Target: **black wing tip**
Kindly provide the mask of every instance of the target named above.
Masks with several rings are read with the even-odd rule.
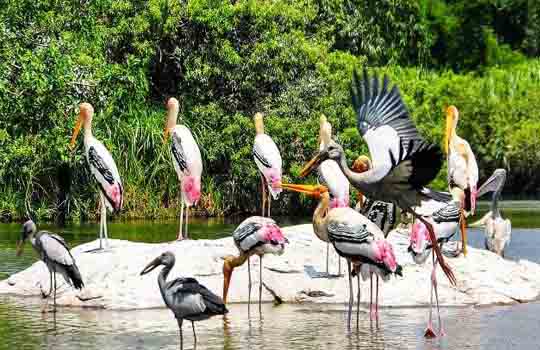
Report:
[[[398,264],[394,273],[394,274],[399,276],[402,277],[403,277],[403,270],[402,266]]]

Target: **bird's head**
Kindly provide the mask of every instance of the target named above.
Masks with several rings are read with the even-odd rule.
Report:
[[[456,107],[452,105],[446,109],[446,126],[445,141],[444,148],[446,152],[448,154],[450,138],[454,129],[456,128],[458,121],[459,117],[459,113]]]
[[[372,168],[372,164],[370,159],[369,157],[364,155],[360,155],[354,162],[351,169],[355,172],[360,173],[366,172]],[[358,192],[357,197],[358,201],[363,205],[364,199],[364,195],[360,192]]]
[[[171,252],[165,252],[153,260],[141,271],[140,275],[144,275],[150,272],[160,265],[163,265],[168,267],[172,267],[175,263],[175,257],[173,253]]]
[[[344,153],[343,148],[333,140],[330,140],[326,146],[320,151],[305,165],[300,174],[301,177],[305,177],[315,170],[324,160],[331,159],[339,162]]]
[[[166,106],[167,110],[167,114],[166,119],[164,130],[164,142],[166,142],[171,131],[176,125],[177,123],[177,119],[179,111],[179,102],[176,98],[172,97],[168,99]]]
[[[306,194],[320,200],[321,197],[329,197],[328,187],[321,185],[308,185],[290,184],[282,183],[281,186],[284,189],[293,191]]]
[[[84,102],[79,105],[79,115],[75,125],[73,134],[71,140],[70,144],[70,148],[73,149],[75,145],[76,140],[82,126],[89,127],[91,123],[94,112],[94,110],[91,104]]]
[[[255,114],[253,118],[256,132],[257,135],[262,134],[264,134],[264,129],[263,114],[259,112]]]
[[[17,242],[17,246],[16,255],[19,256],[22,254],[24,248],[24,244],[28,239],[31,235],[35,234],[37,230],[35,223],[31,220],[27,220],[23,225],[21,233],[21,237],[19,241]]]

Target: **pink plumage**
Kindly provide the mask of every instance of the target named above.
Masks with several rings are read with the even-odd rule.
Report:
[[[389,242],[384,239],[379,240],[375,241],[375,258],[378,262],[382,262],[390,271],[395,272],[397,268],[397,262],[392,246]]]
[[[184,199],[189,206],[196,204],[199,200],[201,195],[201,184],[200,177],[190,176],[184,176],[182,183],[181,182]]]

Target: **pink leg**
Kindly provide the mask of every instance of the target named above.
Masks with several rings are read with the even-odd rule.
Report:
[[[433,295],[433,279],[432,277],[431,284],[430,292],[431,294],[430,299],[430,303],[429,318],[426,330],[425,331],[424,337],[429,338],[435,338],[436,336],[435,332],[433,331],[432,318]],[[434,253],[432,253],[434,268],[435,266],[435,260]]]

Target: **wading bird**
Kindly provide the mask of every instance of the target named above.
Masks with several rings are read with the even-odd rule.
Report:
[[[396,207],[393,203],[376,200],[374,201],[368,198],[364,197],[362,193],[358,192],[358,199],[355,210],[365,216],[379,227],[383,232],[386,239],[390,231],[394,228],[396,221]],[[371,160],[366,156],[362,155],[357,158],[353,164],[352,169],[354,172],[361,173],[371,169]]]
[[[167,115],[166,124],[164,130],[164,139],[166,142],[170,133],[171,137],[171,158],[180,183],[180,203],[181,207],[179,229],[177,240],[188,239],[188,228],[189,208],[194,205],[199,201],[201,193],[201,176],[203,168],[202,159],[199,148],[189,129],[184,125],[176,125],[179,111],[179,101],[175,98],[170,98],[167,103]],[[183,228],[184,206],[186,206],[185,221],[185,229]]]
[[[478,168],[475,156],[468,142],[457,135],[456,131],[459,115],[457,108],[454,106],[447,107],[446,117],[445,149],[447,153],[448,173],[448,180],[450,192],[455,201],[461,201],[464,212],[462,216],[462,220],[466,221],[466,216],[470,214],[474,215],[476,206],[478,175]],[[462,246],[463,254],[467,255],[467,241],[466,232],[462,232]]]
[[[100,190],[101,207],[100,226],[100,233],[99,250],[103,249],[102,239],[105,238],[105,245],[108,246],[107,214],[107,208],[117,214],[121,210],[123,202],[123,187],[117,167],[111,155],[104,145],[92,135],[92,121],[94,110],[91,104],[87,103],[80,104],[80,111],[78,119],[76,123],[70,145],[73,150],[81,126],[84,127],[84,139],[85,155],[92,174],[98,183]]]
[[[278,199],[281,191],[279,187],[282,175],[282,159],[279,150],[271,137],[264,133],[263,115],[260,113],[255,113],[254,120],[256,135],[252,151],[255,162],[261,174],[262,202],[262,216],[271,217],[271,198]]]
[[[178,278],[171,281],[167,282],[167,277],[175,263],[175,255],[171,252],[165,252],[149,263],[142,271],[139,275],[144,275],[150,272],[160,265],[164,266],[158,276],[158,284],[163,300],[166,305],[173,313],[177,321],[179,329],[180,346],[183,350],[183,338],[182,325],[184,319],[191,321],[193,330],[195,347],[197,340],[194,322],[208,319],[213,316],[226,314],[228,311],[222,299],[213,293],[193,278]]]
[[[487,193],[492,192],[492,199],[490,205],[490,211],[484,215],[484,217],[478,221],[470,225],[472,227],[485,226],[485,245],[487,249],[503,257],[505,246],[510,242],[511,236],[511,223],[509,219],[504,219],[499,211],[498,204],[499,199],[506,180],[506,169],[496,169],[492,176],[479,188],[477,195],[479,197]]]
[[[53,312],[56,312],[56,294],[57,290],[56,273],[61,274],[67,283],[80,291],[84,285],[81,275],[74,259],[70,252],[66,243],[62,237],[56,234],[45,231],[37,231],[34,221],[29,220],[23,224],[21,240],[17,244],[17,256],[21,255],[26,241],[29,240],[42,261],[46,264],[50,274],[50,285],[49,293],[45,294],[42,289],[41,293],[45,299],[53,292]],[[45,303],[42,312],[46,312],[47,303]]]
[[[374,272],[377,277],[375,312],[373,314],[372,301],[372,296],[370,306],[370,317],[378,318],[378,281],[380,276],[387,281],[391,274],[402,275],[402,267],[397,264],[391,244],[384,239],[383,232],[371,221],[351,208],[339,208],[329,209],[330,199],[327,187],[320,185],[316,186],[288,184],[282,184],[282,188],[306,194],[320,200],[313,217],[314,228],[325,233],[339,255],[347,260],[349,279],[349,292],[348,327],[349,331],[351,326],[352,309],[354,301],[352,279],[356,274],[358,287],[357,300],[358,309],[360,302],[360,273],[365,281],[369,275],[370,279]],[[371,283],[370,295],[372,295],[373,283]],[[359,312],[357,308],[357,323],[359,316]]]
[[[439,147],[428,143],[420,136],[411,118],[396,86],[389,88],[389,79],[385,76],[381,87],[378,76],[370,78],[365,70],[361,80],[355,70],[353,78],[352,100],[357,116],[358,130],[368,145],[374,166],[369,170],[359,174],[349,169],[343,148],[333,141],[308,162],[302,171],[301,176],[307,175],[323,161],[327,159],[335,160],[351,184],[358,190],[372,200],[380,200],[393,203],[425,223],[433,241],[437,240],[431,224],[413,210],[420,204],[420,200],[433,198],[437,194],[425,187],[436,177],[442,165],[443,156]],[[452,284],[457,284],[451,268],[445,262],[439,247],[435,245],[434,250],[441,267]]]
[[[318,168],[318,181],[329,189],[330,197],[330,208],[349,207],[349,183],[347,179],[343,174],[337,163],[333,160],[328,159],[322,162],[321,163]],[[331,125],[323,114],[320,119],[320,132],[319,134],[320,146],[321,151],[331,140],[332,129]],[[326,263],[326,277],[329,277],[329,243],[327,235],[314,230],[319,239],[327,242]],[[341,259],[338,258],[338,276],[341,276]]]
[[[223,272],[224,276],[223,293],[223,299],[226,304],[230,281],[234,268],[243,265],[247,260],[248,266],[248,308],[249,308],[251,293],[251,277],[250,264],[249,260],[252,255],[258,255],[260,260],[259,270],[259,311],[261,308],[262,286],[263,286],[262,273],[262,259],[265,254],[271,254],[280,255],[284,253],[285,245],[288,241],[284,236],[279,226],[272,219],[258,216],[253,216],[246,219],[237,227],[233,233],[233,239],[239,251],[239,255],[235,256],[229,255],[224,257]]]
[[[416,264],[423,264],[432,252],[435,245],[442,249],[442,245],[450,240],[453,237],[461,222],[461,230],[465,230],[464,221],[460,220],[461,216],[461,203],[452,200],[451,194],[440,194],[441,198],[438,201],[433,199],[422,202],[420,206],[415,208],[415,212],[421,215],[432,225],[437,237],[435,244],[431,239],[426,226],[423,221],[416,219],[413,224],[410,239],[410,244],[408,250]],[[432,258],[433,267],[431,275],[431,288],[430,307],[428,324],[425,333],[425,337],[436,337],[432,323],[433,297],[433,292],[435,294],[439,325],[439,335],[444,335],[440,314],[439,307],[436,273],[437,259],[433,253]]]

